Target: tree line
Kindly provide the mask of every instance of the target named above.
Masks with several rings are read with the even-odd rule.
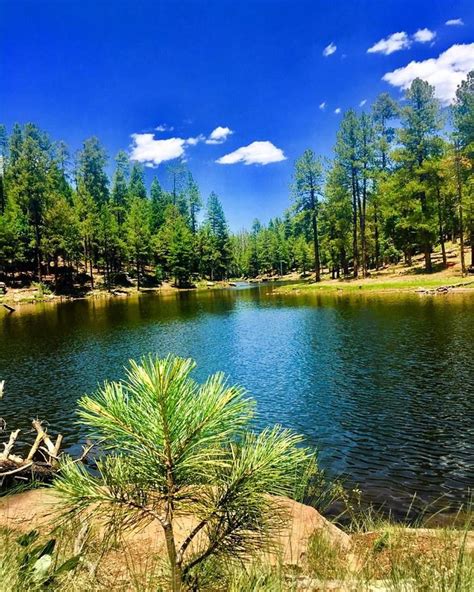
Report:
[[[295,164],[293,191],[294,200],[293,217],[284,218],[297,245],[297,259],[302,268],[307,263],[316,270],[316,282],[320,279],[321,266],[328,268],[333,277],[348,276],[366,276],[370,270],[403,259],[410,265],[414,254],[423,254],[427,273],[433,270],[431,255],[435,246],[440,246],[443,260],[442,265],[447,266],[445,243],[449,240],[460,242],[462,273],[466,273],[468,264],[464,257],[465,240],[469,241],[471,248],[471,268],[474,262],[474,72],[458,87],[454,104],[444,114],[434,94],[434,88],[424,81],[416,78],[406,92],[403,107],[385,93],[377,98],[369,113],[358,114],[352,109],[344,114],[338,133],[333,158],[328,167],[308,149]],[[303,254],[304,244],[297,241],[304,235],[306,246],[310,245],[310,252]]]
[[[414,255],[423,253],[426,271],[433,271],[432,252],[437,245],[442,249],[443,265],[447,266],[446,241],[459,241],[463,274],[474,261],[474,71],[459,85],[453,106],[443,111],[429,83],[416,78],[408,89],[402,107],[387,94],[380,94],[368,112],[347,111],[342,118],[332,159],[325,161],[308,148],[295,163],[291,188],[292,204],[284,214],[265,225],[256,220],[250,230],[231,233],[218,195],[211,193],[204,208],[201,192],[190,170],[180,161],[168,166],[168,187],[162,187],[155,176],[147,190],[142,165],[130,161],[125,151],[118,152],[112,177],[107,176],[108,156],[97,138],[88,138],[72,160],[65,142],[54,142],[36,124],[15,125],[8,136],[5,126],[0,126],[0,273],[8,281],[34,277],[41,283],[45,275],[53,276],[56,290],[76,282],[89,283],[93,289],[98,278],[108,288],[133,276],[138,288],[168,279],[183,288],[201,277],[212,280],[314,270],[316,282],[326,270],[333,278],[366,276],[371,270],[402,259],[409,265]],[[464,245],[470,243],[471,263],[464,260]]]

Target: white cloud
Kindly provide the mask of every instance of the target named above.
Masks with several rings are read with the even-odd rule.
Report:
[[[220,144],[226,141],[226,139],[234,132],[228,127],[217,126],[211,133],[209,137],[206,141],[206,144]]]
[[[450,26],[463,26],[464,24],[463,20],[461,18],[457,18],[455,19],[450,19],[445,22],[445,25]]]
[[[436,32],[432,31],[427,28],[423,28],[425,29],[421,29],[417,30],[413,37],[416,42],[422,43],[426,43],[432,41],[436,36]]]
[[[407,33],[402,31],[394,33],[386,38],[380,40],[367,50],[367,53],[381,53],[385,55],[389,55],[397,51],[410,47],[411,43]]]
[[[156,127],[155,126],[155,131],[162,132],[169,131],[173,131],[173,126],[169,126],[166,124],[161,124]]]
[[[268,141],[255,141],[247,146],[242,147],[216,160],[217,163],[222,164],[234,164],[242,162],[247,165],[254,164],[260,164],[265,165],[270,163],[279,162],[287,159],[286,157],[281,149],[277,148],[274,144]]]
[[[367,103],[367,99],[364,99],[360,101],[359,106],[362,107]]]
[[[198,144],[200,142],[205,140],[206,139],[204,135],[203,134],[199,134],[199,135],[195,137],[191,137],[186,140],[186,144],[190,146],[194,146]]]
[[[184,157],[186,146],[193,146],[203,139],[202,136],[187,139],[175,137],[166,139],[156,140],[153,133],[144,133],[140,134],[136,133],[131,135],[133,142],[130,156],[131,160],[140,162],[149,167],[157,166],[163,162]]]
[[[322,101],[324,102],[320,103],[319,108],[321,110],[325,110],[326,106],[326,102]]]
[[[329,45],[324,48],[323,53],[324,56],[327,57],[335,53],[337,49],[337,47],[332,41]]]
[[[334,111],[335,114],[340,114],[341,112],[341,108],[339,107],[337,107]]]
[[[474,67],[474,43],[453,45],[437,57],[419,62],[413,61],[406,65],[384,75],[383,79],[392,85],[404,90],[408,88],[415,78],[420,78],[428,82],[435,87],[435,95],[445,106],[454,100],[456,88]]]

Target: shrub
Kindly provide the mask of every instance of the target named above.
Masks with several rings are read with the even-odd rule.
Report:
[[[225,558],[229,561],[239,561],[268,546],[285,522],[285,516],[276,499],[269,496],[300,495],[315,462],[311,453],[302,446],[302,438],[278,426],[266,429],[257,434],[247,430],[254,413],[254,405],[240,387],[228,385],[222,374],[215,374],[200,386],[189,376],[195,365],[192,361],[171,356],[161,359],[150,356],[131,364],[124,382],[107,383],[92,397],[86,396],[80,400],[80,418],[90,430],[90,437],[99,439],[106,454],[98,462],[98,475],[91,474],[81,465],[68,460],[64,462],[55,486],[72,514],[99,516],[109,528],[121,530],[156,521],[161,527],[165,538],[172,591],[177,591],[196,586],[198,575],[207,561]],[[187,514],[196,517],[196,524],[179,545],[175,535],[176,518]]]

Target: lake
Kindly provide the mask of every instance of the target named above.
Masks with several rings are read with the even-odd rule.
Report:
[[[301,432],[310,444],[320,449],[320,463],[333,476],[343,476],[350,485],[358,484],[366,500],[378,503],[400,515],[408,509],[413,495],[417,495],[416,507],[433,502],[443,496],[455,505],[466,500],[469,488],[474,488],[474,294],[430,297],[413,294],[376,296],[303,293],[296,295],[275,294],[270,284],[251,288],[134,296],[126,298],[87,300],[24,307],[11,315],[0,313],[0,379],[6,380],[5,397],[0,403],[0,414],[11,429],[22,427],[24,440],[32,440],[31,419],[37,417],[48,422],[51,433],[62,432],[71,451],[76,453],[82,436],[75,423],[76,398],[92,391],[104,380],[122,378],[127,361],[153,351],[163,356],[169,352],[194,358],[198,364],[195,377],[203,380],[208,374],[222,369],[232,381],[243,385],[258,402],[258,427],[276,422]]]

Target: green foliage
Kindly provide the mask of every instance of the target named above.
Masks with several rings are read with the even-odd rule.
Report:
[[[222,374],[214,374],[200,386],[191,378],[194,362],[171,356],[162,360],[151,356],[131,364],[124,382],[107,383],[93,397],[85,396],[80,401],[80,417],[93,438],[98,438],[107,454],[98,463],[98,475],[92,475],[80,465],[69,461],[64,462],[54,487],[72,514],[100,516],[111,529],[133,528],[156,521],[165,533],[173,591],[194,586],[204,563],[217,558],[234,563],[268,546],[284,523],[285,517],[276,499],[268,496],[297,496],[302,494],[314,460],[308,449],[302,447],[302,437],[276,426],[257,434],[247,431],[254,414],[254,405],[239,386],[229,386]],[[178,516],[192,514],[198,522],[180,545],[176,540],[173,527]]]
[[[163,269],[166,269],[167,273],[173,277],[176,285],[182,287],[189,285],[192,268],[192,263],[194,259],[193,244],[193,237],[192,232],[177,207],[173,205],[168,205],[165,211],[164,218],[164,222],[157,234],[155,251],[156,250],[157,258],[162,264]]]
[[[0,590],[7,592],[7,590],[22,592],[27,590],[34,591],[59,589],[64,581],[78,566],[81,560],[81,555],[72,556],[66,560],[60,560],[56,548],[56,538],[40,542],[40,533],[36,530],[32,530],[16,538],[12,532],[8,537],[4,535],[0,537]]]
[[[137,198],[146,199],[147,195],[144,179],[144,174],[142,166],[140,164],[135,162],[132,167],[130,175],[130,179],[128,187],[128,191],[130,199]]]
[[[140,279],[142,271],[142,266],[148,255],[151,247],[151,233],[150,222],[151,216],[150,209],[150,205],[148,201],[143,202],[143,198],[138,195],[131,196],[131,204],[124,224],[126,236],[126,242],[129,252],[130,258],[136,262],[137,286],[140,290]]]
[[[97,137],[93,137],[88,139],[84,142],[83,147],[78,156],[78,164],[76,174],[76,182],[83,184],[85,190],[92,198],[96,204],[103,204],[108,198],[109,193],[108,189],[109,181],[104,169],[107,163],[107,156]]]
[[[386,93],[379,95],[368,114],[350,110],[342,117],[332,160],[327,166],[308,148],[295,163],[291,192],[293,203],[284,215],[231,234],[220,198],[212,191],[203,212],[200,187],[183,161],[174,161],[167,169],[166,188],[154,177],[148,193],[144,168],[137,162],[131,164],[125,151],[118,152],[110,183],[106,170],[108,158],[97,137],[86,139],[71,172],[69,152],[64,142],[53,142],[35,124],[15,125],[9,134],[0,124],[0,272],[3,281],[11,282],[20,271],[41,282],[47,270],[54,278],[55,289],[74,285],[76,269],[82,282],[89,277],[91,289],[99,273],[107,287],[111,289],[114,277],[128,272],[137,277],[138,287],[145,276],[152,276],[157,265],[163,270],[162,278],[185,287],[198,277],[221,281],[231,277],[275,276],[294,271],[304,273],[314,268],[317,280],[324,271],[338,277],[365,275],[387,263],[397,262],[403,254],[408,264],[412,256],[423,252],[428,272],[431,268],[431,251],[450,237],[471,245],[474,258],[474,98],[473,72],[460,84],[451,110],[453,129],[449,142],[443,133],[441,111],[432,86],[416,78],[408,89],[403,108]]]
[[[303,154],[295,163],[293,193],[296,210],[303,213],[309,219],[311,230],[314,252],[314,263],[316,274],[316,281],[320,281],[320,251],[318,229],[318,213],[319,205],[318,198],[322,191],[323,174],[321,161],[314,155],[313,151],[308,149]],[[299,263],[305,273],[308,261],[300,245],[299,252]]]
[[[124,220],[129,196],[128,177],[129,179],[129,162],[127,154],[123,151],[120,151],[115,158],[116,167],[113,178],[111,197],[112,206],[118,223],[122,224]]]

